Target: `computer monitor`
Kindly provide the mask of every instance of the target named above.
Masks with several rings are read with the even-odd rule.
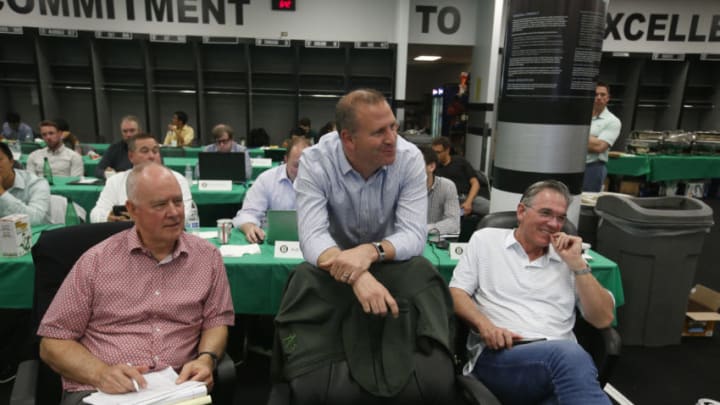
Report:
[[[273,162],[280,162],[284,161],[285,156],[286,152],[286,148],[268,148],[264,150],[264,155],[266,158],[270,158]]]
[[[199,179],[204,180],[230,180],[234,183],[244,183],[246,180],[245,153],[227,152],[199,152],[198,156],[199,174]]]

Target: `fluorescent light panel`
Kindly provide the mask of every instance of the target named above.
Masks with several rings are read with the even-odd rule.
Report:
[[[430,61],[430,62],[439,60],[440,58],[441,60],[441,56],[429,55],[420,55],[414,58],[415,61]]]

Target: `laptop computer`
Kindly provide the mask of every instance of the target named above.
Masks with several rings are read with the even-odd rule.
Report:
[[[246,179],[245,153],[225,152],[198,152],[199,179],[204,180],[230,180],[234,183],[245,183]]]
[[[276,240],[287,241],[298,241],[297,211],[293,210],[269,210],[267,213],[267,223],[266,242],[273,245]]]

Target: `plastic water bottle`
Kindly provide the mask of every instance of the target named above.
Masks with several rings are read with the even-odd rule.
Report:
[[[191,203],[191,208],[189,213],[186,219],[186,231],[194,235],[198,235],[200,231],[200,221],[197,206],[193,200]]]
[[[187,164],[185,168],[185,179],[187,180],[188,184],[188,186],[192,186],[193,182],[193,173],[192,168],[190,164]]]

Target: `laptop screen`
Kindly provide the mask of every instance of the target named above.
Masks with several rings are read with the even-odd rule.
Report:
[[[199,174],[199,178],[203,180],[230,180],[236,183],[243,183],[246,181],[245,164],[245,153],[225,152],[199,152],[198,156]]]
[[[297,211],[293,210],[269,210],[267,213],[267,226],[266,241],[271,244],[278,240],[285,241],[298,241]]]

